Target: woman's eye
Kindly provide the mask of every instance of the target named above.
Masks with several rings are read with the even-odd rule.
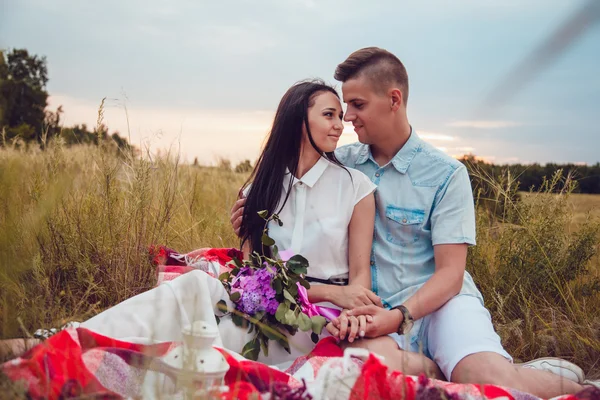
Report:
[[[333,113],[331,112],[327,112],[323,114],[328,117],[332,117],[333,115]]]

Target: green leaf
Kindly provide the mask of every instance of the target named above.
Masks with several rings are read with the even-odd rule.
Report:
[[[307,332],[311,330],[312,326],[312,322],[310,318],[304,313],[300,313],[298,320],[298,324],[301,331]]]
[[[258,357],[260,349],[260,345],[257,339],[255,338],[247,343],[243,348],[242,351],[242,356],[248,359],[255,361],[259,358]]]
[[[228,310],[227,304],[224,300],[220,300],[217,304],[217,309],[220,311],[225,313],[229,311]]]
[[[275,244],[275,241],[265,233],[263,233],[261,240],[262,244],[266,246],[271,246]]]
[[[242,268],[243,267],[243,263],[236,257],[234,257],[233,260],[234,264],[239,268]],[[237,274],[232,271],[232,274],[233,272],[235,276]]]
[[[322,331],[324,327],[327,323],[327,320],[323,317],[319,315],[311,317],[311,319],[313,333],[317,334],[321,334]]]
[[[261,218],[266,220],[268,215],[268,210],[262,210],[257,213]]]
[[[286,265],[288,269],[297,274],[306,274],[309,264],[308,260],[299,254],[298,254],[293,256],[287,261]]]
[[[279,254],[278,247],[275,245],[273,245],[272,252],[273,257],[276,259],[280,258],[279,257]]]
[[[232,292],[229,297],[231,301],[236,302],[241,298],[241,296],[240,292]]]
[[[221,324],[220,323],[220,318],[219,317],[215,315],[215,317],[217,325]]]
[[[317,344],[319,340],[319,336],[315,333],[313,333],[315,332],[311,333],[311,339],[313,343]]]
[[[291,353],[289,343],[287,339],[288,338],[284,336],[284,337],[278,340],[278,342],[290,355]]]
[[[292,286],[291,284],[288,288],[289,293],[295,298],[298,296],[298,289],[297,285],[292,282]]]
[[[291,303],[296,304],[297,304],[295,298],[294,300],[294,296],[286,289],[283,290],[284,298],[290,301]]]
[[[281,294],[283,289],[283,286],[281,280],[276,278],[271,283],[272,288],[276,291],[277,294]]]
[[[282,323],[285,323],[285,315],[289,308],[285,303],[280,303],[276,311],[275,316],[276,320]]]
[[[303,278],[299,278],[298,281],[302,286],[308,290],[311,287],[309,282]]]
[[[239,315],[235,313],[232,313],[231,315],[232,321],[236,326],[246,328],[248,323],[246,319]]]
[[[295,325],[296,323],[296,317],[293,310],[288,310],[285,314],[284,321],[289,325]]]
[[[218,279],[223,282],[224,281],[228,281],[230,277],[230,272],[224,272],[223,274],[219,275],[219,277]]]

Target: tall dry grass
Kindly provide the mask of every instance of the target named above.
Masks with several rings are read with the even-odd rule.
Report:
[[[223,164],[220,169],[181,165],[175,155],[133,157],[119,152],[112,146],[66,148],[55,141],[42,151],[5,148],[0,150],[0,338],[21,337],[41,327],[57,327],[70,320],[81,320],[153,286],[155,277],[147,255],[147,245],[161,243],[181,251],[204,247],[234,246],[238,243],[229,225],[229,209],[247,175],[233,172]],[[561,194],[529,194],[526,201],[516,201],[510,179],[500,182],[488,181],[494,192],[487,192],[486,207],[478,207],[478,245],[470,250],[468,267],[482,291],[506,349],[518,359],[525,360],[541,356],[556,355],[573,360],[589,372],[597,372],[600,355],[600,262],[596,255],[600,243],[598,218],[585,220],[574,230],[569,228],[573,215],[569,183]],[[561,176],[549,179],[542,192],[550,192]],[[489,207],[501,206],[501,213]]]
[[[49,144],[47,151],[0,150],[0,258],[2,265],[0,272],[0,334],[2,338],[21,336],[40,327],[57,327],[69,320],[81,320],[153,286],[155,280],[154,271],[148,260],[148,245],[158,243],[168,245],[181,251],[210,246],[218,247],[235,246],[237,242],[228,220],[229,210],[246,176],[223,169],[181,166],[175,156],[167,154],[162,157],[134,157],[124,154],[116,154],[114,148],[105,146],[65,148],[58,143]]]
[[[487,197],[478,201],[486,206],[477,207],[477,246],[470,249],[467,267],[484,295],[486,305],[492,313],[494,324],[507,350],[518,360],[524,361],[543,356],[558,356],[577,362],[591,377],[600,375],[600,270],[600,219],[594,216],[595,209],[600,207],[600,195],[596,199],[596,207],[589,207],[585,216],[575,207],[572,192],[576,184],[570,176],[564,176],[560,171],[547,179],[540,190],[515,197],[518,177],[505,176],[500,181],[492,179],[481,171],[473,171],[478,181],[485,182]],[[557,194],[553,194],[559,186],[564,188]]]

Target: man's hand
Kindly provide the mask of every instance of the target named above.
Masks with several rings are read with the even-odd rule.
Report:
[[[366,306],[361,306],[349,311],[346,313],[348,317],[371,316],[373,321],[367,324],[367,328],[365,333],[365,337],[374,338],[390,334],[396,332],[403,320],[403,314],[399,309],[389,310],[373,305],[368,305]]]
[[[235,202],[231,210],[230,222],[234,230],[235,234],[239,237],[242,220],[244,211],[244,207],[246,198],[242,197]]]
[[[331,302],[344,309],[351,309],[362,306],[369,305],[374,305],[379,307],[383,306],[380,298],[370,290],[358,284],[351,284],[346,286],[341,286],[339,290],[332,294]]]

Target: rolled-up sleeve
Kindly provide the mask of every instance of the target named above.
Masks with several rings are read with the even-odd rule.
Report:
[[[454,244],[465,243],[471,245],[476,245],[476,239],[475,209],[471,185],[467,170],[462,164],[449,175],[448,179],[439,188],[431,215],[431,232],[433,245],[442,244]]]

